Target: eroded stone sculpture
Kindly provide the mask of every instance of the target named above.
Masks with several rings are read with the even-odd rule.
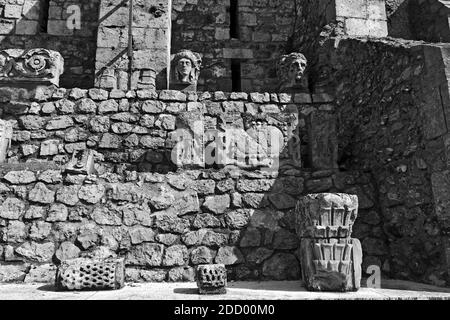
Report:
[[[64,70],[64,60],[60,53],[55,51],[41,48],[36,48],[31,50],[13,49],[4,50],[0,51],[0,83],[14,84],[15,83],[47,83],[59,86],[59,79]]]
[[[307,90],[308,86],[307,78],[305,76],[305,72],[307,65],[307,59],[303,54],[299,53],[290,53],[290,54],[282,56],[278,63],[278,74],[280,82],[279,92],[298,92],[302,91]]]
[[[351,238],[352,227],[357,217],[358,211],[358,199],[356,195],[324,193],[325,194],[311,194],[301,198],[296,207],[296,228],[297,234],[301,239],[301,263],[303,280],[307,289],[311,291],[336,291],[340,292],[351,291],[356,291],[360,288],[362,256],[362,248],[359,240]]]
[[[67,164],[66,168],[66,172],[77,174],[82,174],[89,175],[94,173],[94,156],[92,150],[76,150],[73,154],[71,161]]]
[[[170,85],[171,89],[187,91],[197,91],[197,84],[200,72],[202,62],[202,58],[200,54],[193,52],[189,50],[182,50],[173,56],[171,66],[171,78]]]
[[[12,124],[9,122],[2,120],[0,120],[0,163],[4,162],[6,159],[7,153],[11,143],[12,135],[13,131]]]
[[[78,258],[76,259],[62,261],[61,265],[58,268],[56,276],[56,287],[60,290],[91,290],[108,289],[112,290],[119,289],[124,287],[125,269],[123,259],[107,258],[109,259],[98,259]]]
[[[221,264],[215,265],[199,265],[197,268],[197,285],[199,289],[199,293],[204,295],[209,294],[226,294],[227,277],[227,273],[225,265]]]

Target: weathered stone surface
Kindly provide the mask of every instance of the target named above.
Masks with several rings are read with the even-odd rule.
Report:
[[[216,232],[204,229],[200,230],[186,233],[182,235],[182,241],[188,246],[196,246],[202,245],[215,248],[222,246],[228,242],[228,236],[222,233],[216,233]]]
[[[185,265],[188,260],[189,256],[189,254],[187,248],[183,245],[177,245],[166,248],[163,259],[162,264],[164,266],[181,266]]]
[[[256,228],[247,228],[242,237],[240,241],[240,246],[244,248],[249,247],[257,247],[260,245],[261,241],[261,235],[260,231]]]
[[[55,265],[51,264],[45,264],[43,265],[33,265],[28,272],[24,280],[25,283],[44,283],[53,284],[55,280],[57,268]]]
[[[78,202],[79,201],[78,194],[79,186],[64,186],[60,188],[59,188],[56,194],[56,199],[59,203],[60,202],[69,206],[75,206]]]
[[[126,259],[126,264],[130,265],[153,267],[162,265],[164,247],[163,245],[150,243],[145,243],[140,245],[133,247],[131,251],[127,254]]]
[[[129,231],[131,243],[134,245],[136,244],[140,244],[144,242],[153,242],[155,239],[155,233],[152,229],[143,227],[135,227],[129,230]]]
[[[67,241],[66,241],[62,243],[56,251],[55,256],[58,260],[60,262],[64,261],[65,260],[74,259],[79,257],[81,250],[71,242]]]
[[[49,120],[45,128],[47,129],[45,130],[59,130],[68,128],[73,126],[75,124],[70,116],[59,116],[61,117],[56,117]]]
[[[282,253],[278,253],[268,260],[264,262],[262,271],[264,277],[275,280],[296,280],[300,278],[300,273],[299,262],[294,255],[290,254]]]
[[[50,233],[52,226],[51,224],[43,221],[36,221],[38,222],[34,222],[30,228],[29,235],[30,239],[38,241],[46,239]]]
[[[47,188],[45,184],[44,184],[40,182],[35,185],[35,186],[30,192],[28,197],[30,201],[43,204],[50,204],[54,202],[55,200],[55,192]]]
[[[108,149],[116,149],[120,148],[122,140],[119,136],[115,135],[115,134],[114,134],[107,133],[103,134],[101,139],[99,143],[99,148]]]
[[[249,263],[260,264],[266,260],[270,257],[271,257],[274,252],[275,251],[265,248],[257,248],[256,250],[252,251],[248,254],[246,258]]]
[[[91,204],[95,204],[98,203],[103,196],[105,192],[105,187],[102,185],[86,185],[81,187],[78,193],[78,197],[82,200],[83,200]]]
[[[157,215],[155,221],[155,226],[165,232],[182,233],[189,229],[190,224],[189,220],[184,219],[169,215],[161,214],[163,215]]]
[[[223,214],[230,206],[230,199],[229,195],[219,195],[217,196],[210,196],[206,197],[204,204],[203,202],[203,207],[215,214]]]
[[[10,221],[7,226],[3,231],[2,239],[4,242],[13,243],[21,243],[26,239],[27,235],[27,230],[26,226],[23,222],[17,221]]]
[[[32,183],[36,181],[36,177],[34,173],[35,172],[27,171],[12,171],[7,173],[4,177],[5,180],[12,184],[28,184]]]
[[[78,112],[83,113],[96,113],[97,109],[97,106],[94,101],[88,98],[83,98],[85,99],[82,99],[78,102],[77,107]]]
[[[201,246],[191,251],[190,259],[191,257],[191,263],[195,265],[208,264],[212,264],[216,254],[216,252],[215,251],[204,246]]]
[[[44,263],[50,261],[55,251],[55,247],[54,243],[50,242],[42,243],[31,242],[27,242],[18,247],[15,251],[18,254],[24,257],[33,261]]]
[[[94,116],[90,121],[90,129],[92,132],[99,133],[104,133],[109,131],[110,125],[110,118],[106,116]]]
[[[215,261],[217,264],[232,265],[238,264],[244,262],[245,260],[240,250],[236,247],[225,246],[225,247],[220,247],[215,258]]]
[[[194,228],[200,229],[205,228],[217,228],[221,226],[221,221],[216,217],[210,214],[200,214],[196,215],[194,220],[192,224]]]
[[[150,227],[153,225],[153,218],[151,215],[151,211],[147,204],[140,205],[128,204],[121,208],[123,215],[123,221],[124,225],[129,226],[133,226],[139,224],[143,226]]]
[[[62,176],[61,171],[57,170],[46,170],[39,175],[38,180],[49,184],[56,184],[62,182]]]
[[[29,207],[24,216],[24,219],[30,220],[42,218],[46,213],[46,209],[45,207],[37,206],[33,206],[33,205]]]
[[[191,267],[180,267],[176,268],[173,268],[169,270],[168,277],[168,281],[173,282],[194,282],[195,280],[195,270]]]
[[[167,246],[170,246],[174,244],[178,241],[179,237],[178,235],[172,234],[158,234],[155,238],[157,242],[161,243]]]
[[[274,184],[276,180],[269,180],[265,179],[253,180],[239,179],[237,183],[237,187],[238,191],[243,192],[266,192],[270,190]]]
[[[247,209],[239,209],[234,211],[228,212],[225,216],[225,221],[228,227],[232,229],[240,229],[245,227],[249,224],[250,218],[252,211]]]
[[[54,204],[50,206],[46,220],[48,222],[63,222],[67,220],[68,214],[68,210],[66,206],[62,204]]]
[[[166,280],[167,272],[164,270],[154,270],[156,269],[148,270],[144,270],[132,268],[126,268],[126,281],[129,282],[162,282]]]
[[[2,204],[0,208],[0,218],[11,220],[18,220],[25,212],[25,204],[23,201],[16,198],[7,198]]]
[[[17,282],[23,282],[26,276],[26,272],[28,268],[29,267],[26,264],[22,265],[0,265],[0,283]]]
[[[299,242],[297,237],[295,234],[288,231],[284,229],[280,229],[280,230],[276,232],[274,237],[273,244],[273,248],[277,249],[288,250],[295,249],[299,246]]]
[[[110,209],[106,207],[98,207],[96,208],[95,208],[92,214],[92,218],[97,224],[101,225],[116,226],[120,226],[122,223],[122,217],[119,212]]]

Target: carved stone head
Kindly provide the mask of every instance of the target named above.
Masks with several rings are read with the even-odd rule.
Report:
[[[172,62],[172,83],[185,84],[196,84],[198,80],[199,75],[202,61],[200,54],[193,52],[189,50],[183,50],[174,55]]]
[[[292,53],[290,54],[282,56],[278,64],[278,73],[280,81],[280,91],[293,88],[305,87],[304,75],[307,64],[307,59],[303,54],[299,53]]]

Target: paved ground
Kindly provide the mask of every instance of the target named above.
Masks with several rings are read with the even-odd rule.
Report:
[[[237,282],[229,283],[228,295],[216,296],[199,296],[197,292],[195,283],[165,283],[129,284],[123,289],[116,291],[76,292],[56,292],[53,286],[40,284],[16,284],[0,285],[0,300],[314,300],[318,299],[325,300],[352,300],[356,299],[363,300],[406,300],[417,299],[421,300],[440,299],[450,300],[450,288],[442,288],[403,281],[390,280],[382,282],[382,289],[375,289],[363,288],[355,293],[321,293],[307,292],[302,286],[301,281],[275,282]]]

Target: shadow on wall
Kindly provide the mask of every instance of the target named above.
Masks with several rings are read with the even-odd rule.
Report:
[[[73,87],[88,88],[93,86],[94,76],[96,41],[99,0],[87,0],[58,2],[46,0],[25,0],[19,5],[20,1],[0,4],[0,50],[7,49],[23,49],[42,48],[54,50],[61,53],[65,61],[65,71],[61,78],[60,86],[69,88]]]

